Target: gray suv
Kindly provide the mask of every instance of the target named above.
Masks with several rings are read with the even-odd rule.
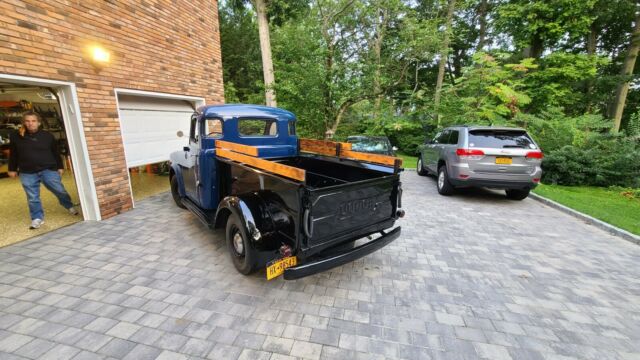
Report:
[[[535,188],[539,182],[542,174],[541,165],[543,154],[537,145],[524,129],[503,127],[455,126],[444,129],[420,147],[420,154],[417,164],[418,175],[437,174],[437,188],[440,195],[451,195],[457,187],[484,187],[505,189],[508,199],[521,200],[527,197],[531,189]]]

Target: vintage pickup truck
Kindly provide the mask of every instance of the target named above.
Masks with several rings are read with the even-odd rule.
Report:
[[[400,235],[401,227],[392,228],[396,220],[404,215],[401,205],[401,160],[394,157],[354,152],[347,143],[300,139],[295,135],[296,117],[290,112],[276,108],[254,105],[222,105],[201,107],[192,115],[188,146],[170,155],[170,181],[173,198],[178,207],[188,209],[209,227],[225,229],[226,241],[234,266],[240,273],[249,274],[260,268],[266,267],[267,279],[283,274],[285,279],[297,279],[347,263],[371,253],[390,243]],[[365,237],[370,241],[355,247],[355,241]]]

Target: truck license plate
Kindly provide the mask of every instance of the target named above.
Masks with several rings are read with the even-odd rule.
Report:
[[[497,164],[502,164],[511,165],[512,163],[512,158],[510,157],[496,157],[495,162]]]
[[[297,260],[296,256],[290,256],[292,257],[287,257],[273,261],[267,265],[266,272],[267,276],[267,280],[270,280],[284,273],[284,269],[297,265]]]

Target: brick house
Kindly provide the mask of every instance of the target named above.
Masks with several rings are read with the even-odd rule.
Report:
[[[141,126],[164,132],[161,136],[176,136],[172,121],[188,123],[190,111],[205,103],[220,103],[224,102],[217,4],[217,0],[174,1],[170,0],[104,1],[9,0],[0,2],[0,82],[45,87],[57,94],[64,121],[80,199],[86,219],[104,219],[132,208],[133,204],[128,168],[147,162],[163,160],[157,149],[163,145],[167,160],[169,151],[176,149],[162,140],[145,138]]]

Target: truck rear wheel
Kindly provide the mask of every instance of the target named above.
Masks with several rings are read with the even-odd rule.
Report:
[[[172,196],[174,201],[179,208],[186,209],[186,208],[182,203],[181,197],[179,191],[179,184],[176,175],[175,175],[171,177],[170,183]]]
[[[255,271],[255,253],[253,249],[249,244],[249,240],[244,227],[238,216],[233,212],[228,218],[226,226],[226,243],[233,263],[236,269],[241,273],[247,275]]]

